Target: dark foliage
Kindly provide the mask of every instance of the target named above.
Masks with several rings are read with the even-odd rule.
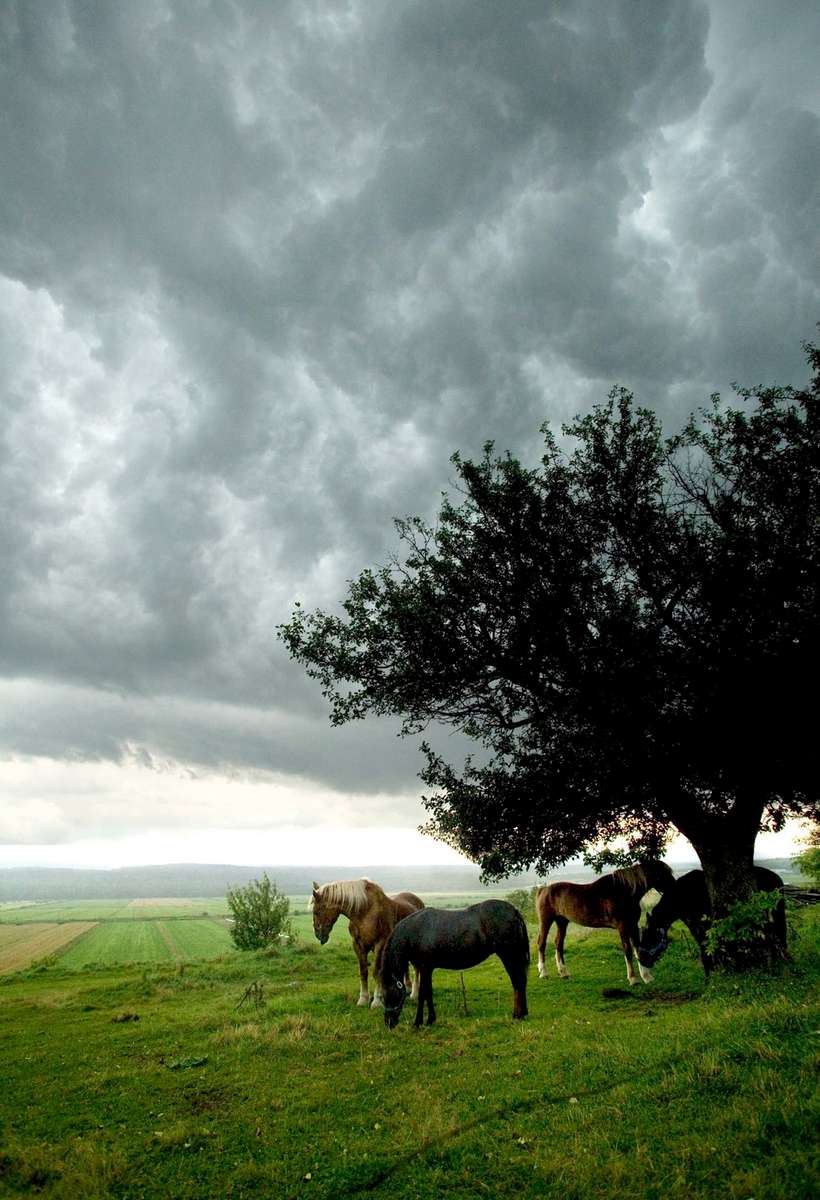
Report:
[[[320,682],[337,724],[373,713],[400,715],[406,734],[441,721],[476,739],[482,753],[457,768],[425,746],[429,832],[460,849],[492,878],[532,865],[541,872],[588,847],[625,837],[630,857],[658,855],[672,826],[687,835],[701,856],[717,914],[754,891],[751,854],[760,827],[779,828],[788,815],[818,812],[818,774],[812,713],[804,698],[812,694],[818,661],[818,480],[820,476],[820,350],[807,346],[813,381],[804,391],[783,387],[736,389],[744,407],[726,407],[717,395],[675,437],[664,441],[657,417],[621,389],[562,432],[576,443],[570,454],[545,425],[542,464],[533,470],[487,446],[480,462],[453,457],[461,494],[458,503],[445,496],[435,528],[415,518],[396,522],[405,555],[380,570],[366,570],[352,583],[341,616],[297,610],[280,632],[292,655]]]

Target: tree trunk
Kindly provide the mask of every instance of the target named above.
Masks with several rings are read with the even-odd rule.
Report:
[[[722,822],[719,827],[705,832],[695,845],[704,873],[713,922],[729,919],[712,951],[704,950],[704,965],[730,971],[772,967],[786,956],[785,925],[782,914],[782,901],[779,914],[773,913],[763,919],[754,910],[742,915],[732,911],[739,902],[749,902],[759,890],[754,871],[753,854],[757,828],[741,830]]]

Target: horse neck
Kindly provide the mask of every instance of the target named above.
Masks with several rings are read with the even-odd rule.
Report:
[[[679,917],[677,899],[674,893],[674,889],[669,889],[661,895],[660,899],[648,915],[647,924],[653,928],[667,928]]]
[[[382,969],[385,977],[392,975],[398,978],[403,978],[407,972],[409,964],[409,958],[406,949],[395,936],[388,942],[384,957]],[[400,924],[395,928],[400,929]]]

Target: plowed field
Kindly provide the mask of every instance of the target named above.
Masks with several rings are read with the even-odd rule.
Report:
[[[53,954],[70,944],[95,926],[96,922],[68,922],[58,924],[43,923],[0,925],[0,972],[5,972],[22,970],[36,960]]]

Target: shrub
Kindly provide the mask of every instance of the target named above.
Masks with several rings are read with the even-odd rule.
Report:
[[[719,962],[727,947],[732,947],[736,958],[751,965],[756,962],[760,946],[773,937],[775,912],[783,900],[779,889],[756,892],[749,900],[736,902],[725,917],[712,921],[705,935],[705,951]]]
[[[237,948],[244,950],[253,950],[265,948],[281,938],[292,941],[293,937],[289,915],[289,899],[278,890],[277,884],[268,878],[267,874],[263,874],[262,880],[255,880],[248,886],[227,890],[227,902],[233,918],[231,937]]]
[[[526,921],[534,922],[536,918],[535,903],[535,898],[540,885],[536,885],[529,888],[518,889],[511,892],[506,895],[507,901],[512,904],[519,910]]]

